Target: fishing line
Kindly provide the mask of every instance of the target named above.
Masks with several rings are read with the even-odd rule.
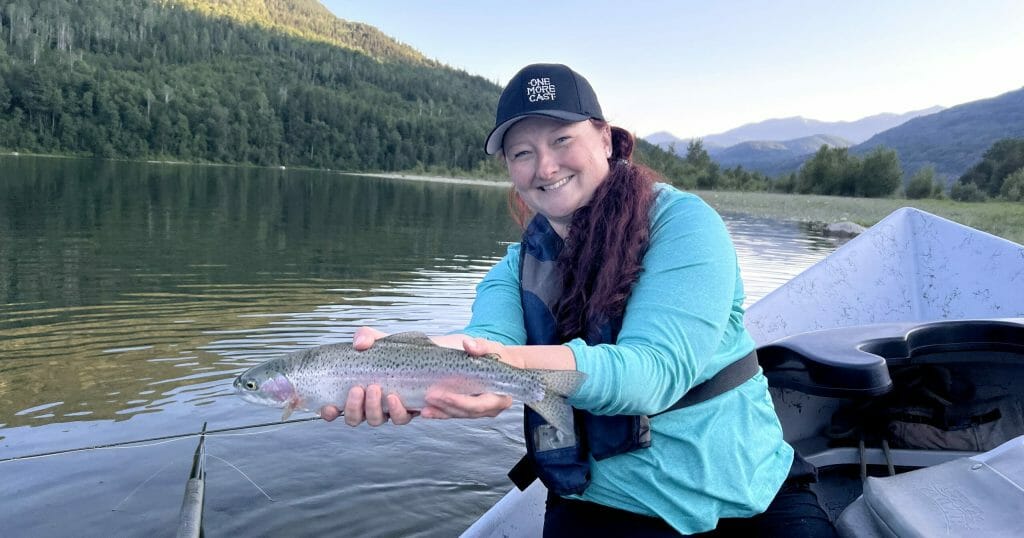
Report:
[[[187,433],[155,437],[143,439],[60,450],[13,457],[0,458],[0,464],[16,461],[48,457],[86,451],[116,448],[138,448],[157,445],[200,436],[202,432]],[[291,425],[296,423],[322,420],[320,416],[311,417],[251,425],[231,427],[205,431],[206,435],[271,426]],[[152,443],[136,447],[128,445],[137,445],[141,443]],[[254,432],[262,434],[266,432]]]
[[[141,488],[172,464],[176,460],[172,460],[168,461],[165,465],[155,472],[148,478],[133,489],[127,496],[114,506],[111,510],[116,512],[120,506],[124,503],[131,497]]]
[[[208,453],[204,456],[214,458],[228,465],[234,469],[239,473],[255,487],[271,502],[275,502],[275,500],[268,494],[245,473],[240,469],[231,463],[224,459],[212,454]]]
[[[277,428],[271,429],[252,432],[242,433],[235,433],[211,434],[207,433],[207,437],[226,437],[243,436],[262,435],[275,432],[286,428],[292,425],[290,424],[285,424]],[[308,419],[301,419],[304,420],[310,420]]]

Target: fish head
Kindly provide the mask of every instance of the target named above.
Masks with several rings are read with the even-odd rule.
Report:
[[[236,392],[245,400],[254,403],[274,407],[284,407],[295,400],[295,389],[291,382],[280,368],[276,368],[274,362],[267,363],[254,367],[244,372],[236,378],[233,385]]]

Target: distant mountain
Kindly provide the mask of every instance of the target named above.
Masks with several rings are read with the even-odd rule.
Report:
[[[934,114],[913,119],[901,125],[878,134],[866,141],[851,148],[853,154],[863,154],[878,146],[884,146],[897,151],[905,174],[909,176],[925,165],[931,164],[939,174],[946,174],[948,181],[953,181],[979,161],[986,150],[996,141],[1006,138],[1024,138],[1024,87],[996,97],[965,103]]]
[[[856,144],[866,140],[875,134],[899,125],[911,119],[940,111],[942,107],[934,107],[900,114],[884,113],[871,116],[852,121],[827,122],[799,117],[772,119],[746,125],[718,134],[703,137],[705,144],[712,144],[727,147],[744,142],[764,140],[774,141],[791,140],[821,134],[836,136]]]
[[[943,107],[935,106],[929,108],[900,114],[884,113],[863,118],[853,121],[827,122],[799,117],[772,119],[746,125],[721,133],[702,137],[703,146],[710,154],[714,155],[721,150],[746,142],[777,141],[793,141],[804,138],[825,135],[848,141],[852,144],[857,144],[865,141],[876,134],[901,124],[911,119],[942,111]],[[684,154],[690,139],[679,138],[668,132],[662,131],[644,137],[648,142],[667,149],[671,143],[675,144],[677,153]]]
[[[679,138],[666,131],[660,131],[643,138],[644,140],[663,149],[668,150],[670,146],[674,144],[677,154],[684,156],[686,152],[688,145],[692,139],[685,139]],[[726,147],[716,144],[710,144],[706,141],[702,141],[704,149],[708,151],[724,149]]]
[[[825,145],[832,147],[848,147],[852,145],[849,141],[839,137],[827,135],[815,135],[787,141],[757,141],[745,142],[723,149],[709,152],[714,161],[727,168],[741,166],[746,169],[759,171],[771,176],[793,171],[809,156]]]

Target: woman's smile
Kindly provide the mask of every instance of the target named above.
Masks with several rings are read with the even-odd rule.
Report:
[[[542,191],[548,192],[556,190],[567,184],[571,180],[576,176],[570,175],[552,184],[538,187]]]

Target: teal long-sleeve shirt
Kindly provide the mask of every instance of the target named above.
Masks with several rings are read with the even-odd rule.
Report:
[[[643,270],[628,300],[617,343],[588,346],[581,338],[565,343],[573,352],[578,370],[587,374],[587,380],[569,400],[572,405],[595,414],[655,414],[676,402],[690,389],[752,350],[755,344],[743,326],[743,288],[734,247],[720,216],[698,197],[658,183],[658,196],[651,213],[651,242],[643,261]],[[792,461],[792,449],[783,440],[781,426],[773,408],[764,376],[759,373],[736,389],[703,403],[652,418],[652,446],[599,461],[591,460],[592,481],[585,492],[577,498],[663,519],[683,534],[697,533],[715,528],[719,518],[751,516],[764,511],[785,479]],[[514,244],[478,286],[471,322],[463,332],[511,345],[523,345],[526,340],[519,286],[519,244]]]

